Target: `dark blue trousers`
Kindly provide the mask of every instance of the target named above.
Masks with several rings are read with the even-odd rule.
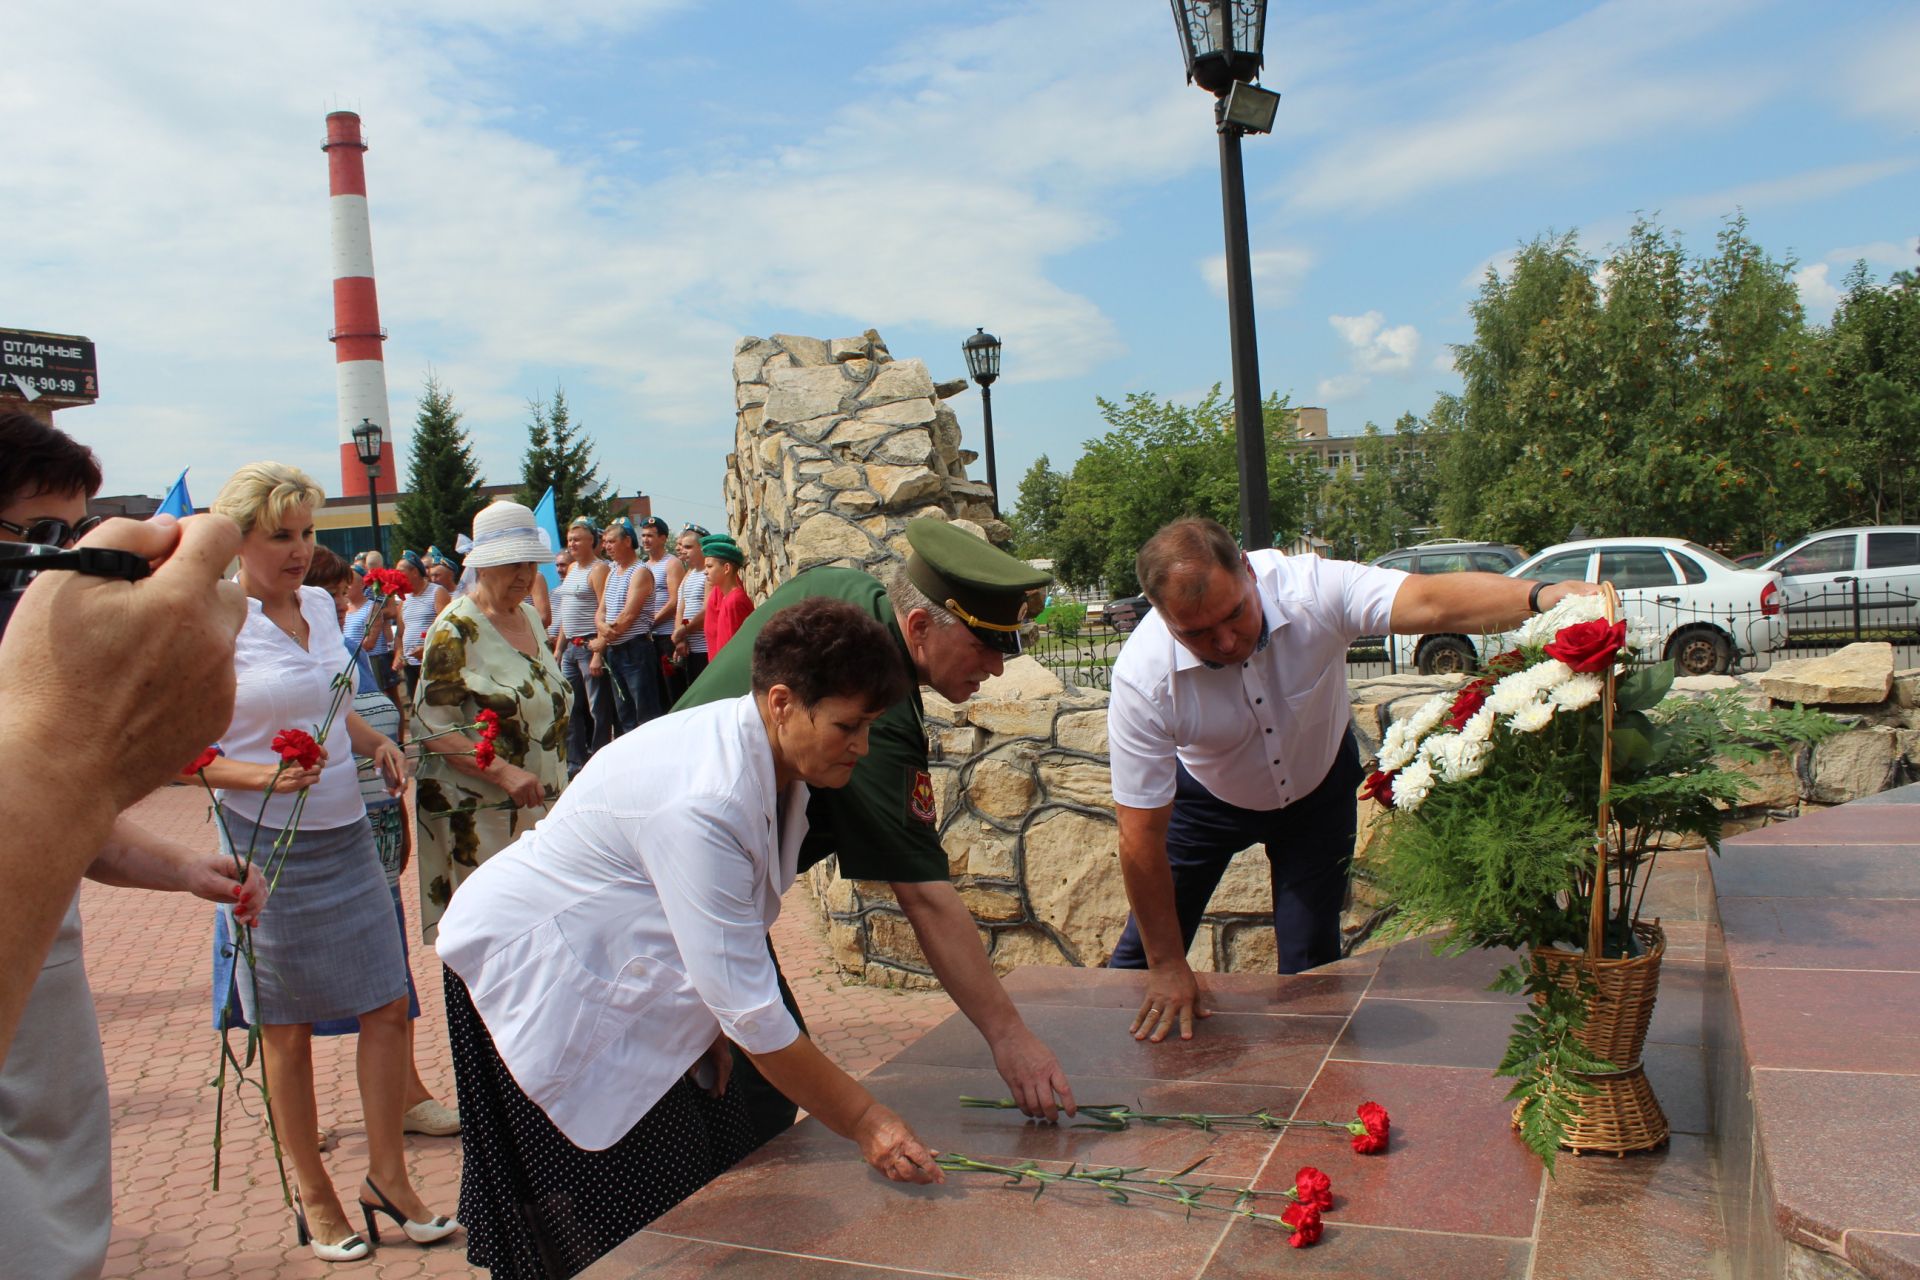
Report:
[[[1167,852],[1172,872],[1176,911],[1185,944],[1191,946],[1211,897],[1235,853],[1254,844],[1263,844],[1270,864],[1273,914],[1279,973],[1296,973],[1340,958],[1340,926],[1356,832],[1356,794],[1363,775],[1355,742],[1350,731],[1322,783],[1312,792],[1279,810],[1247,810],[1218,800],[1181,765],[1177,770],[1176,794],[1167,834]],[[1113,968],[1146,969],[1148,965],[1135,920],[1131,918],[1107,965]]]

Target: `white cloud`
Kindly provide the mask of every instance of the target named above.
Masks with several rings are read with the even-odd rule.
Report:
[[[1459,372],[1454,353],[1449,350],[1433,357],[1430,362],[1431,371],[1445,375],[1454,375]]]
[[[1828,314],[1837,306],[1842,295],[1830,278],[1830,266],[1826,263],[1818,263],[1804,268],[1794,273],[1793,280],[1798,289],[1803,306],[1810,315],[1818,317]]]
[[[1920,235],[1901,241],[1880,241],[1837,248],[1824,255],[1824,262],[1849,264],[1862,260],[1874,267],[1910,269],[1920,266]]]
[[[1920,19],[1909,17],[1877,31],[1858,34],[1864,51],[1847,71],[1836,77],[1836,86],[1858,113],[1884,116],[1903,129],[1909,128],[1916,115],[1920,115],[1920,81],[1912,71],[1920,62]]]
[[[1357,373],[1345,373],[1322,379],[1316,384],[1316,398],[1320,404],[1329,405],[1356,397],[1366,390],[1371,380],[1365,375]]]
[[[1292,301],[1314,262],[1314,254],[1296,247],[1251,252],[1250,261],[1256,304],[1262,308],[1285,306]],[[1215,295],[1224,297],[1226,292],[1225,254],[1216,254],[1200,262],[1201,275]]]
[[[1358,316],[1331,315],[1328,321],[1350,348],[1350,358],[1356,371],[1371,374],[1397,374],[1407,372],[1412,366],[1421,345],[1420,335],[1412,325],[1385,326],[1385,317],[1378,310],[1370,310]]]
[[[1567,164],[1582,154],[1642,137],[1718,123],[1742,114],[1786,77],[1752,70],[1713,72],[1692,59],[1661,59],[1749,7],[1747,0],[1704,0],[1678,7],[1655,0],[1611,0],[1537,35],[1457,58],[1436,60],[1402,82],[1379,85],[1373,98],[1400,105],[1399,118],[1358,122],[1337,131],[1290,186],[1294,207],[1304,210],[1370,210],[1401,204],[1426,191]]]
[[[1671,201],[1666,211],[1678,219],[1728,216],[1738,209],[1753,209],[1827,198],[1907,172],[1920,162],[1910,158],[1885,160],[1829,166]]]

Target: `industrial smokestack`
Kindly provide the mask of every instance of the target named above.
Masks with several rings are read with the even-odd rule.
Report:
[[[360,462],[351,433],[365,418],[381,428],[383,442],[378,486],[381,493],[396,493],[397,481],[382,350],[386,332],[380,325],[375,285],[363,155],[366,150],[357,113],[339,110],[326,116],[327,139],[323,146],[329,169],[333,277],[334,327],[329,336],[335,348],[342,497],[365,497],[368,490],[366,467]]]

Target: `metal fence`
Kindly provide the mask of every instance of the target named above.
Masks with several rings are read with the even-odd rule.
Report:
[[[1640,598],[1633,614],[1677,648],[1708,630],[1726,638],[1735,672],[1765,671],[1775,662],[1830,653],[1857,641],[1883,641],[1893,645],[1895,669],[1920,667],[1920,595],[1852,584],[1817,592],[1792,592],[1782,612],[1771,616],[1758,609],[1689,609],[1674,600]],[[1115,627],[1096,603],[1083,615],[1070,608],[1042,621],[1029,652],[1067,683],[1109,690],[1112,666],[1128,633]],[[1362,637],[1348,651],[1348,675],[1354,680],[1418,670],[1410,644],[1393,645],[1384,637]],[[1784,637],[1771,646],[1772,622],[1784,620]],[[1710,647],[1696,643],[1692,655],[1697,659]]]

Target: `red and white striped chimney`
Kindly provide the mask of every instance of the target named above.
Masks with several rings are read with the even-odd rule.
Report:
[[[384,439],[378,485],[380,493],[396,493],[397,481],[382,350],[386,334],[379,321],[371,245],[363,155],[366,150],[357,113],[339,110],[326,116],[327,139],[323,146],[329,169],[334,315],[334,327],[329,336],[335,347],[342,497],[366,497],[368,489],[367,474],[353,443],[352,430],[365,418],[380,426]]]

